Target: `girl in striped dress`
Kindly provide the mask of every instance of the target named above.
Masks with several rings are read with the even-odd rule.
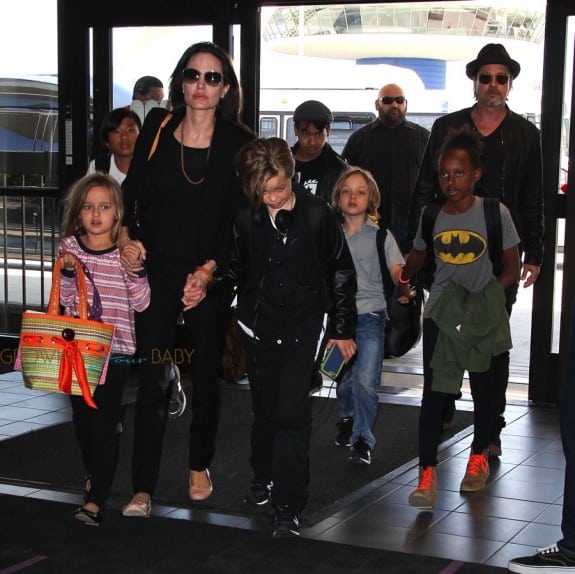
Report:
[[[95,173],[84,176],[73,185],[65,198],[62,232],[63,238],[59,245],[59,255],[63,260],[60,301],[66,315],[79,316],[79,301],[74,269],[75,261],[79,260],[86,274],[91,319],[100,319],[115,326],[111,355],[104,384],[98,385],[94,393],[95,410],[87,405],[81,396],[70,396],[75,432],[86,474],[84,486],[85,504],[74,511],[74,518],[90,526],[99,526],[117,467],[119,448],[119,433],[117,428],[121,415],[124,387],[130,373],[130,366],[136,349],[135,340],[134,311],[142,311],[149,306],[150,290],[145,268],[136,276],[127,275],[121,264],[117,241],[123,214],[121,188],[114,178],[106,174]]]

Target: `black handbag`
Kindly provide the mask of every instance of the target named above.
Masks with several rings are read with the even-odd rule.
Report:
[[[387,309],[389,318],[386,325],[384,356],[386,358],[400,357],[404,355],[418,344],[422,335],[422,316],[424,301],[424,290],[417,282],[414,287],[416,296],[407,303],[403,304],[398,301],[397,288],[394,292],[393,295],[387,298]]]
[[[412,286],[415,290],[417,296],[404,305],[398,301],[398,292],[389,272],[385,256],[385,242],[387,233],[394,233],[380,225],[376,238],[378,257],[380,265],[385,296],[387,305],[388,317],[385,334],[384,354],[385,358],[401,357],[417,345],[422,335],[422,315],[424,300],[424,290],[417,276],[412,278]]]

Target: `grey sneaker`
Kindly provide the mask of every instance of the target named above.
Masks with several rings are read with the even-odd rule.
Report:
[[[171,418],[176,418],[180,416],[184,413],[186,407],[187,401],[185,393],[181,385],[181,381],[179,369],[176,364],[172,365],[174,377],[170,384],[168,411],[168,416]]]

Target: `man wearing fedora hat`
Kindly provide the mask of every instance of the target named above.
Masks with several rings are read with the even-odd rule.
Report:
[[[466,64],[466,74],[473,82],[476,103],[471,107],[462,109],[440,117],[434,122],[410,205],[408,236],[414,238],[422,207],[434,201],[443,201],[438,179],[436,154],[449,130],[467,125],[480,133],[484,148],[482,158],[483,177],[476,185],[476,194],[499,198],[509,209],[521,239],[520,252],[522,259],[521,279],[527,288],[537,280],[543,255],[543,234],[544,230],[543,209],[542,160],[540,133],[535,125],[508,107],[507,97],[522,67],[508,53],[502,44],[489,43],[480,50],[476,59]],[[501,456],[500,432],[505,425],[504,413],[506,404],[505,395],[509,376],[509,352],[496,357],[497,388],[494,396],[496,417],[490,442],[490,458]],[[506,307],[509,314],[516,299],[518,283],[506,291]],[[444,426],[454,416],[455,396],[444,418]]]

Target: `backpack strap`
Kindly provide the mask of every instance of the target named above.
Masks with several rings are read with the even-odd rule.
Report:
[[[491,197],[484,197],[483,203],[487,232],[488,250],[490,259],[492,263],[494,275],[497,276],[502,272],[503,268],[502,227],[500,209],[500,203],[499,199]]]
[[[422,213],[422,219],[421,223],[422,229],[422,237],[426,244],[426,248],[427,252],[424,265],[418,274],[418,277],[423,287],[429,290],[433,281],[435,269],[435,255],[433,241],[433,230],[437,216],[443,204],[438,202],[434,202],[425,206]]]
[[[387,233],[392,233],[390,230],[386,229],[382,221],[380,219],[378,223],[379,228],[376,234],[376,243],[384,291],[386,299],[392,296],[395,290],[395,286],[389,270],[385,256],[385,244]]]

